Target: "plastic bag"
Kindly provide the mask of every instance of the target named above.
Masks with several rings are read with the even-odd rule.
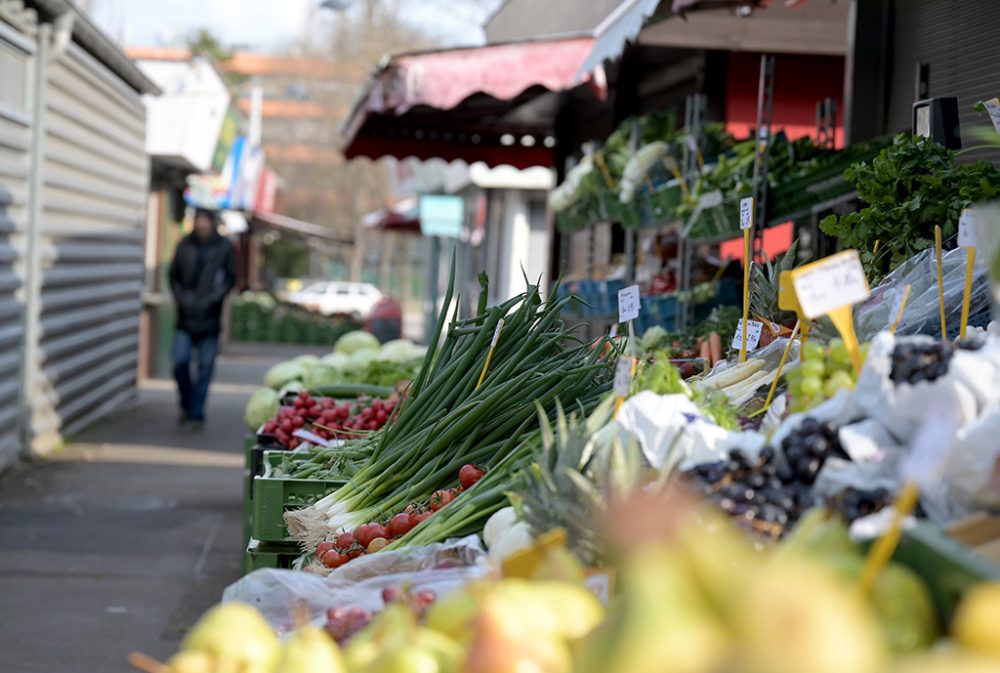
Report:
[[[855,309],[855,328],[860,341],[866,341],[895,322],[906,286],[910,284],[911,290],[896,332],[899,336],[917,334],[940,335],[940,301],[938,289],[936,254],[934,248],[929,248],[910,258],[882,280],[866,301]],[[959,324],[965,284],[966,254],[964,249],[957,248],[942,253],[942,266],[944,297],[947,324],[956,328]],[[989,308],[991,295],[985,266],[978,257],[974,268],[969,315],[975,315]]]
[[[293,613],[301,605],[313,622],[324,623],[327,609],[356,607],[376,612],[383,608],[382,589],[393,586],[406,586],[412,591],[432,590],[439,598],[486,575],[490,568],[478,537],[474,535],[466,538],[420,547],[381,552],[360,557],[334,570],[326,577],[311,573],[289,570],[263,569],[252,572],[225,589],[222,600],[246,602],[254,606],[280,635],[287,633],[295,628]]]
[[[979,408],[976,395],[950,367],[947,374],[931,382],[926,381],[915,384],[903,383],[897,384],[890,379],[892,367],[892,354],[898,340],[886,331],[877,335],[871,342],[869,353],[854,393],[854,404],[856,409],[883,425],[900,444],[908,445],[916,431],[927,416],[935,413],[943,404],[954,403],[959,413],[960,426],[970,422],[978,416]],[[952,359],[969,355],[978,359],[978,355],[957,353]],[[928,340],[928,337],[908,337],[907,340]]]
[[[681,469],[698,464],[720,459],[723,451],[722,445],[730,433],[707,418],[695,404],[684,395],[658,395],[649,391],[642,391],[624,402],[616,418],[617,425],[638,440],[645,459],[655,468],[662,471],[671,466],[680,464]]]

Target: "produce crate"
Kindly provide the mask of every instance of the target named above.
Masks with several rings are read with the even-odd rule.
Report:
[[[912,529],[904,532],[894,558],[919,574],[928,586],[943,623],[950,623],[956,607],[963,593],[971,586],[985,580],[1000,580],[1000,565],[995,561],[1000,561],[1000,526],[997,519],[983,518],[978,521],[971,521],[952,528],[952,534],[929,522],[921,521]],[[967,544],[962,544],[963,537]]]
[[[291,569],[297,558],[302,554],[296,545],[270,543],[251,538],[248,542],[245,555],[244,570],[245,574],[262,568]]]
[[[288,534],[283,515],[285,511],[302,507],[304,501],[318,498],[344,485],[343,481],[292,479],[276,477],[273,473],[282,456],[281,451],[265,451],[263,454],[264,474],[253,477],[252,501],[252,534],[255,539],[265,542],[281,542],[287,540]]]

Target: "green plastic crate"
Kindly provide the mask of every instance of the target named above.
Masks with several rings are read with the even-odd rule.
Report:
[[[255,539],[266,542],[280,542],[288,540],[288,533],[284,520],[285,511],[301,507],[301,499],[317,499],[344,485],[344,481],[296,479],[280,478],[272,475],[284,452],[278,451],[264,451],[264,474],[253,478],[252,519],[252,534]]]
[[[246,550],[244,568],[245,573],[264,568],[291,569],[296,560],[301,556],[301,552],[295,545],[270,543],[251,538],[248,542]]]

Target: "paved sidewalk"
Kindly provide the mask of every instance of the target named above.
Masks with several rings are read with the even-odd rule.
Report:
[[[55,459],[16,467],[0,475],[0,669],[6,673],[117,673],[131,670],[124,659],[134,649],[162,659],[174,652],[186,629],[219,598],[223,589],[240,576],[242,567],[242,532],[243,407],[268,366],[300,350],[244,346],[220,356],[208,405],[206,426],[199,432],[177,427],[175,397],[171,381],[153,380],[143,385],[136,406],[109,418],[77,437]]]

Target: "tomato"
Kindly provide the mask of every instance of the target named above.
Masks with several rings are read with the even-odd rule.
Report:
[[[415,514],[417,513],[417,509],[416,505],[411,503],[404,508],[404,512],[408,514]]]
[[[434,511],[425,511],[415,515],[414,516],[415,523],[414,526],[418,525],[433,515]]]
[[[364,524],[355,529],[353,535],[358,544],[366,548],[377,535],[372,534],[371,527],[372,524]]]
[[[390,536],[385,526],[381,524],[377,523],[372,523],[368,525],[370,525],[372,534],[372,539],[381,537],[388,539]]]
[[[386,530],[392,538],[399,537],[406,534],[413,526],[410,514],[404,512],[394,516],[387,525]]]
[[[355,548],[348,552],[347,555],[349,559],[354,559],[360,556],[365,554],[364,550]]]
[[[455,496],[454,492],[447,490],[439,490],[432,495],[430,501],[430,509],[436,512],[454,500]]]
[[[340,564],[340,558],[341,554],[332,548],[324,554],[321,559],[324,566],[328,568],[337,568]]]
[[[355,535],[349,531],[346,531],[339,534],[335,539],[336,547],[346,550],[352,547],[355,542]]]
[[[387,539],[383,537],[375,537],[369,544],[367,548],[368,553],[375,553],[385,548],[389,543]]]
[[[316,551],[316,556],[322,559],[325,553],[329,551],[335,547],[334,542],[330,541],[324,541],[319,544]]]
[[[484,475],[484,471],[480,468],[471,464],[466,464],[460,469],[459,476],[459,481],[463,489],[469,488],[481,479]]]

